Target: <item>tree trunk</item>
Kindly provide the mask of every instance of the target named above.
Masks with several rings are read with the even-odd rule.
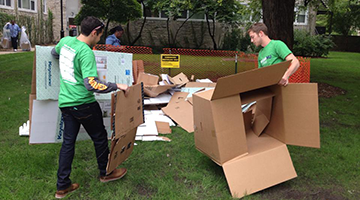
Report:
[[[217,45],[215,39],[215,18],[211,18],[213,19],[213,26],[211,27],[210,25],[209,19],[209,15],[210,14],[206,13],[206,20],[209,34],[212,40],[213,44],[214,51],[215,50],[217,50]],[[211,29],[212,27],[213,32],[211,32]]]
[[[295,0],[262,0],[263,18],[264,22],[268,28],[269,36],[272,39],[280,40],[284,42],[289,48],[291,50],[293,49],[294,35],[293,29],[294,17],[294,12]]]
[[[138,40],[141,38],[143,29],[145,25],[147,18],[145,14],[144,15],[144,16],[142,24],[138,35],[130,44],[130,46],[133,46],[137,41]],[[143,4],[143,8],[145,11],[145,7],[146,5],[144,3],[144,1],[141,1],[142,6]],[[130,35],[130,30],[128,34]],[[128,29],[129,31],[129,28]]]

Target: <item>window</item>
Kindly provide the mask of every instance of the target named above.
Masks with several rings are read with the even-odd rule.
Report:
[[[48,14],[47,13],[46,0],[43,0],[42,2],[42,6],[43,12],[44,14]]]
[[[293,24],[300,25],[305,25],[307,24],[308,10],[304,10],[296,8],[295,9],[295,14],[296,12],[295,19],[295,23]]]
[[[35,11],[36,13],[36,0],[18,0],[18,8],[25,10]]]
[[[13,0],[0,0],[0,7],[3,8],[13,8]]]

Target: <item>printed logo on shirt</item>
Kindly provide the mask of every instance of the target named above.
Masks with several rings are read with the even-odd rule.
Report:
[[[60,52],[60,59],[59,61],[60,65],[60,69],[61,75],[65,83],[74,84],[77,82],[75,78],[74,71],[74,61],[73,63],[76,53],[76,51],[70,47],[65,44],[61,49]]]
[[[265,57],[260,61],[262,65],[265,64],[266,64],[267,60],[271,59],[272,57],[273,56],[269,55]]]

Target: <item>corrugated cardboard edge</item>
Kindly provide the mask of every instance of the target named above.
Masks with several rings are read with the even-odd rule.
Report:
[[[188,93],[184,92],[175,92],[173,96],[170,101],[166,107],[162,108],[162,111],[177,123],[185,130],[190,133],[195,131],[194,130],[193,109],[192,105],[187,101],[185,100]]]
[[[236,74],[224,77],[218,79],[212,98],[212,100],[219,99],[225,97],[230,96],[244,92],[273,85],[278,83],[283,75],[286,71],[289,66],[291,61],[287,61],[265,67],[251,70]]]
[[[251,140],[267,140],[260,145],[256,143],[249,147],[249,154],[241,158],[232,160],[224,163],[223,168],[231,193],[233,197],[238,198],[254,193],[286,181],[297,177],[291,158],[286,145],[269,136],[265,135],[258,137],[256,135],[252,135]],[[269,147],[264,147],[265,144],[270,144]],[[261,148],[261,150],[256,150],[256,148]]]

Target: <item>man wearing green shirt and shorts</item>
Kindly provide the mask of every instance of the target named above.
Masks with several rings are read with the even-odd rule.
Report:
[[[289,83],[289,77],[299,68],[300,64],[298,60],[285,44],[285,43],[279,40],[271,40],[268,36],[268,29],[264,23],[255,23],[249,28],[248,33],[251,39],[251,42],[256,46],[260,46],[264,47],[260,51],[258,57],[258,68],[264,67],[285,61],[291,60],[291,64],[290,66],[281,79],[278,84],[285,86]]]
[[[100,182],[106,182],[116,180],[122,178],[127,172],[126,168],[116,169],[107,175],[106,170],[109,152],[108,143],[107,132],[104,126],[101,109],[93,93],[107,93],[118,89],[123,90],[127,93],[129,89],[127,85],[112,83],[104,83],[98,79],[97,69],[95,57],[91,47],[99,41],[103,33],[104,24],[95,17],[86,17],[81,23],[81,34],[76,37],[66,37],[60,40],[52,52],[55,57],[59,57],[60,75],[60,91],[58,101],[64,123],[63,141],[59,156],[59,166],[57,176],[57,190],[55,194],[55,198],[63,198],[69,193],[79,188],[79,184],[71,182],[70,177],[72,161],[74,157],[76,140],[81,124],[83,126],[91,138],[94,144],[97,161],[100,172]]]

